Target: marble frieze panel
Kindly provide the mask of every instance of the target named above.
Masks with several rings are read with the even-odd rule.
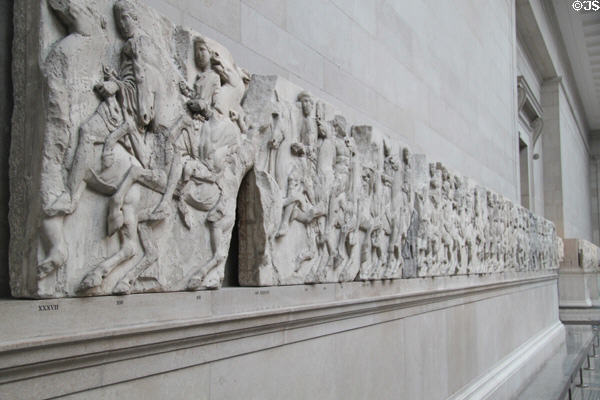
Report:
[[[241,179],[253,163],[253,150],[245,137],[241,101],[250,75],[235,64],[229,51],[219,44],[192,31],[176,26],[139,2],[124,0],[115,1],[50,0],[32,3],[21,1],[14,15],[24,20],[15,23],[37,28],[16,34],[15,46],[27,46],[26,53],[39,56],[39,64],[29,65],[15,59],[15,78],[23,90],[17,92],[11,156],[11,287],[15,296],[47,297],[211,288],[220,286],[235,218],[235,201]]]
[[[17,2],[14,54],[15,108],[11,143],[10,270],[12,295],[19,297],[59,297],[209,289],[221,287],[233,229],[237,222],[240,285],[280,285],[550,269],[557,269],[561,246],[553,224],[438,163],[432,162],[369,126],[352,120],[328,103],[278,76],[253,75],[239,66],[226,47],[185,27],[177,26],[136,0],[46,0],[38,2]]]
[[[552,223],[438,163],[428,162],[425,156],[411,153],[409,149],[364,125],[351,125],[343,115],[328,104],[281,78],[253,76],[243,102],[249,125],[248,135],[257,152],[254,168],[243,184],[239,205],[240,283],[244,285],[270,285],[403,278],[512,271],[557,269],[562,246]]]
[[[600,269],[600,247],[584,239],[565,239],[564,244],[564,260],[560,265],[561,270],[565,270],[585,272],[598,272]]]

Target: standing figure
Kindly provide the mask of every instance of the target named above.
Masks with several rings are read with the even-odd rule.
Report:
[[[329,260],[334,254],[334,246],[332,242],[329,238],[331,229],[331,222],[334,217],[330,213],[333,183],[335,178],[334,170],[336,151],[333,128],[332,123],[324,120],[319,110],[322,108],[322,103],[317,103],[316,112],[317,134],[318,132],[317,147],[317,170],[315,192],[319,208],[323,211],[323,215],[317,218],[316,223],[316,241],[318,256],[317,263],[307,275],[305,281],[308,283],[318,281],[318,277],[324,270]]]
[[[487,205],[486,192],[480,187],[476,188],[474,200],[475,202],[474,208],[475,212],[474,221],[476,253],[476,265],[470,269],[473,272],[483,272],[483,268],[486,263],[486,246],[487,242],[486,235],[486,227],[488,219],[486,214],[487,210]]]
[[[462,202],[458,199],[456,199],[459,205],[459,234],[462,239],[462,244],[460,248],[461,254],[461,263],[460,267],[461,273],[466,273],[470,271],[475,261],[476,255],[475,213],[474,194],[473,188],[468,181],[464,181],[464,196]]]
[[[197,162],[199,158],[199,137],[200,125],[209,119],[214,109],[216,91],[220,88],[220,76],[213,70],[211,62],[212,57],[211,52],[204,38],[196,37],[193,41],[194,62],[198,72],[194,81],[193,88],[189,87],[184,80],[179,83],[181,93],[187,98],[186,106],[194,121],[187,129],[182,129],[176,141],[176,147],[182,158],[183,172],[181,182],[179,186],[177,206],[185,226],[191,229],[192,222],[188,206],[190,203],[195,208],[206,211],[213,205],[218,194],[212,185],[212,190],[207,190],[202,201],[194,201],[195,196],[190,193],[196,190],[197,183],[204,181],[208,183],[215,183],[210,179],[214,176],[202,169]]]
[[[240,179],[239,174],[245,170],[245,166],[239,164],[239,156],[241,152],[241,139],[238,126],[228,117],[223,116],[212,110],[208,119],[202,126],[200,134],[199,159],[195,163],[198,171],[202,171],[196,182],[197,185],[193,193],[202,207],[201,211],[207,210],[206,221],[210,234],[212,256],[201,266],[193,268],[190,276],[187,280],[187,289],[196,290],[202,287],[209,288],[217,288],[223,276],[223,266],[227,257],[228,249],[223,243],[225,233],[231,229],[235,223],[236,198],[234,194]],[[211,271],[218,269],[219,276],[211,276]],[[210,198],[204,197],[210,194]]]
[[[345,118],[337,114],[327,127],[323,122],[318,122],[319,128],[326,137],[322,142],[318,159],[318,169],[324,171],[323,180],[332,182],[329,194],[327,216],[324,227],[319,228],[322,241],[327,249],[328,255],[323,257],[314,273],[309,274],[309,281],[320,276],[322,280],[327,274],[327,269],[336,267],[345,263],[347,259],[342,243],[345,243],[350,230],[341,230],[342,227],[347,227],[346,220],[351,208],[348,202],[354,203],[355,197],[349,195],[352,157],[354,156],[354,149],[353,140],[347,136]],[[326,164],[333,157],[333,168]],[[335,137],[331,137],[331,130],[335,133]],[[326,143],[327,147],[323,148]]]
[[[205,39],[197,38],[194,42],[195,58],[199,73],[194,86],[194,92],[191,99],[187,104],[192,113],[201,115],[202,124],[198,137],[198,152],[196,158],[188,162],[191,174],[187,174],[185,168],[183,176],[184,186],[181,192],[182,200],[197,210],[206,212],[206,224],[209,230],[212,256],[205,262],[195,268],[184,278],[187,290],[195,290],[201,288],[215,288],[219,286],[224,274],[224,264],[227,257],[228,249],[224,242],[226,233],[232,229],[235,223],[236,198],[235,194],[243,173],[247,167],[247,161],[242,143],[246,128],[243,114],[240,104],[245,91],[248,78],[247,73],[209,48]],[[283,114],[276,110],[273,115],[281,118]],[[276,131],[284,127],[270,126]],[[211,274],[216,270],[217,274]]]
[[[432,163],[429,165],[430,173],[430,180],[428,202],[430,206],[429,221],[424,225],[429,228],[429,232],[423,232],[427,238],[427,262],[428,272],[431,276],[439,274],[439,270],[441,265],[443,256],[441,251],[442,239],[441,240],[442,232],[442,173],[440,169],[435,166],[437,165]]]
[[[196,118],[201,121],[206,121],[208,118],[208,111],[214,108],[215,100],[215,95],[221,84],[221,80],[219,74],[213,69],[211,61],[212,57],[211,52],[204,38],[200,37],[196,37],[193,41],[194,59],[195,64],[198,71],[194,81],[193,88],[188,87],[185,81],[180,82],[180,89],[185,96],[189,98],[187,105],[190,110]]]
[[[305,148],[298,143],[294,143],[291,148],[292,154],[297,157],[288,176],[287,194],[283,201],[282,219],[277,233],[275,237],[278,238],[284,236],[287,232],[294,216],[293,214],[297,207],[301,213],[308,211],[308,206],[314,204],[314,196],[311,179],[306,170],[305,155]]]
[[[312,109],[314,104],[310,95],[306,92],[301,92],[297,98],[301,105],[302,119],[299,135],[300,142],[292,143],[291,148],[292,154],[297,157],[294,161],[294,168],[300,169],[302,176],[302,182],[305,192],[312,206],[316,204],[315,182],[317,178],[317,168],[316,147],[317,137],[316,124],[311,117]],[[296,202],[287,203],[284,200],[284,215],[275,238],[283,237],[288,231],[292,215]],[[305,229],[314,231],[314,227],[307,225]],[[311,232],[307,234],[314,239],[314,232]],[[307,259],[303,255],[302,259]]]
[[[47,80],[49,101],[46,121],[48,134],[45,139],[41,188],[42,207],[46,216],[41,225],[41,235],[45,255],[38,265],[37,272],[38,278],[42,279],[65,264],[68,256],[66,243],[63,230],[65,216],[73,211],[63,171],[71,165],[76,140],[71,123],[73,109],[64,105],[80,103],[84,95],[76,90],[71,83],[85,79],[89,73],[97,68],[94,58],[80,57],[80,54],[103,54],[107,43],[104,34],[106,23],[91,7],[80,0],[49,0],[48,4],[53,12],[66,29],[67,35],[54,44],[44,62],[44,73]]]
[[[371,238],[375,222],[373,218],[372,206],[374,189],[374,169],[365,164],[362,168],[361,181],[361,190],[359,198],[358,225],[360,231],[364,232],[364,240],[361,247],[360,268],[360,278],[365,280],[369,278],[373,264],[372,259],[372,240]]]
[[[269,129],[271,136],[267,143],[268,151],[267,164],[265,169],[274,179],[277,175],[278,157],[281,150],[281,145],[288,134],[288,130],[289,120],[286,119],[286,111],[283,106],[278,101],[276,104],[276,108],[272,113],[272,120]]]
[[[355,199],[351,192],[354,188],[351,179],[353,158],[355,154],[355,148],[353,139],[348,136],[345,118],[340,115],[336,115],[331,123],[336,134],[334,141],[336,152],[334,168],[334,187],[330,204],[330,215],[337,215],[337,221],[332,221],[330,232],[335,231],[338,243],[335,258],[334,267],[344,264],[348,258],[343,247],[351,231],[350,225],[348,223],[349,216],[352,212]],[[331,240],[335,240],[330,235]]]
[[[402,161],[398,160],[397,156],[389,148],[387,151],[383,177],[391,187],[391,212],[389,218],[391,227],[391,231],[388,249],[388,269],[385,276],[393,277],[402,267],[403,262],[402,251],[408,240],[408,230],[410,225],[413,206],[412,201],[411,172],[412,174],[411,158],[408,148],[402,149]]]
[[[307,154],[307,158],[311,163],[311,171],[316,172],[317,160],[317,148],[316,148],[318,137],[318,128],[315,120],[312,116],[313,106],[314,108],[314,102],[309,93],[302,91],[297,98],[301,106],[302,118],[299,133],[300,142],[305,148],[305,153]]]
[[[305,225],[308,246],[295,257],[295,274],[301,269],[303,263],[314,259],[320,251],[318,243],[319,239],[319,221],[325,214],[327,207],[323,184],[324,176],[319,175],[319,168],[318,161],[319,149],[317,145],[319,138],[317,120],[313,117],[314,101],[308,92],[303,91],[298,94],[297,99],[299,103],[302,117],[299,130],[299,142],[295,145],[302,148],[304,156],[302,158],[305,177],[305,183],[307,194],[311,199],[311,205],[310,214],[305,213],[300,210],[295,211],[296,219]]]

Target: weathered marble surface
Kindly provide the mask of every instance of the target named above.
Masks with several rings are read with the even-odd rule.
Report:
[[[600,271],[600,247],[599,247],[592,243],[582,239],[578,239],[578,257],[579,265],[584,271],[595,272]]]
[[[176,26],[137,1],[46,0],[35,4],[20,4],[16,14],[23,26],[33,25],[37,29],[17,30],[15,43],[28,44],[27,53],[38,54],[41,62],[27,64],[15,56],[16,106],[11,154],[11,287],[14,296],[52,297],[212,288],[220,287],[237,209],[239,216],[239,279],[241,285],[274,285],[549,269],[558,268],[559,242],[553,224],[436,163],[432,163],[365,125],[350,123],[339,111],[287,81],[274,76],[252,76],[237,65],[225,47],[184,27]],[[32,90],[30,82],[38,82],[45,90]]]
[[[245,285],[270,285],[380,279],[524,270],[556,269],[558,265],[559,245],[554,226],[548,221],[461,176],[450,171],[439,163],[428,163],[424,156],[412,154],[408,149],[378,134],[370,126],[350,125],[336,110],[281,78],[255,76],[251,81],[243,103],[250,128],[247,134],[257,149],[256,162],[242,189],[240,212],[240,282]]]
[[[595,310],[600,304],[600,289],[598,275],[600,268],[600,248],[592,243],[582,239],[564,239],[564,258],[560,264],[559,275],[559,304],[561,308],[561,319],[565,321],[586,321],[595,320]],[[573,306],[579,310],[570,310]]]
[[[280,78],[274,77],[253,77],[243,105],[247,115],[253,118],[248,124],[267,127],[257,133],[250,128],[249,135],[257,150],[256,163],[242,190],[240,213],[240,283],[247,285],[269,285],[416,277],[523,270],[557,269],[559,256],[559,239],[552,224],[502,197],[449,170],[439,163],[427,163],[424,156],[411,154],[409,150],[379,135],[367,126],[348,126],[345,119],[329,106]]]

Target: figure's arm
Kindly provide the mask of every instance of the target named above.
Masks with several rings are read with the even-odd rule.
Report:
[[[177,152],[174,145],[170,140],[167,144],[166,156],[169,161],[169,168],[165,190],[161,199],[153,212],[157,217],[162,218],[166,216],[168,204],[172,198],[182,174],[182,158],[178,151]]]
[[[229,72],[222,63],[220,59],[216,58],[212,65],[212,66],[214,70],[219,76],[223,84],[228,84],[232,81],[230,77]]]
[[[208,103],[203,100],[198,98],[189,99],[186,103],[191,112],[195,114],[199,114],[203,112],[208,108]]]
[[[393,182],[393,177],[387,174],[383,173],[382,172],[381,179],[385,186],[391,186]]]
[[[188,98],[192,98],[194,95],[194,90],[186,84],[188,83],[183,80],[179,82],[179,88],[182,95]]]
[[[114,70],[108,66],[104,65],[102,68],[103,74],[103,81],[98,83],[94,86],[94,90],[102,97],[103,100],[115,95],[118,92],[120,88],[118,84],[118,76]]]
[[[94,86],[94,90],[100,95],[102,99],[106,99],[110,97],[115,95],[119,90],[119,86],[115,81],[111,80],[105,80],[105,81],[98,83]]]
[[[234,110],[230,110],[229,112],[229,116],[231,120],[237,124],[239,128],[241,133],[244,134],[248,131],[248,127],[245,122],[244,116],[239,114]]]
[[[201,181],[212,183],[216,182],[218,178],[217,174],[211,171],[203,162],[196,160],[189,160],[184,167],[184,180],[187,180],[191,178]]]
[[[315,121],[317,121],[317,125],[318,135],[321,137],[330,137],[330,125],[326,122],[319,118]]]
[[[104,160],[109,160],[112,152],[118,141],[133,130],[132,123],[126,118],[122,125],[107,136],[105,140],[103,149],[102,154],[103,165],[108,166]]]
[[[280,122],[280,118],[278,114],[273,114],[273,118],[274,122],[271,125],[272,136],[268,143],[271,149],[278,149],[280,145],[284,140],[284,136],[279,126]]]

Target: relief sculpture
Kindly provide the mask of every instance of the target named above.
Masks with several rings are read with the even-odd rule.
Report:
[[[233,232],[237,232],[239,281],[241,285],[287,285],[557,269],[563,249],[553,224],[442,165],[428,160],[371,126],[355,121],[326,101],[280,77],[249,74],[235,62],[229,51],[220,44],[187,28],[174,25],[137,0],[45,0],[40,2],[39,63],[16,75],[19,80],[33,79],[46,89],[41,95],[27,94],[40,112],[36,114],[18,102],[13,132],[11,195],[23,203],[11,209],[11,285],[14,296],[39,298],[210,289],[220,288],[223,281]],[[34,162],[23,165],[24,151]]]
[[[234,63],[229,53],[222,46],[191,31],[174,26],[137,2],[128,0],[102,1],[87,4],[78,0],[48,0],[49,16],[65,27],[66,35],[56,40],[44,61],[43,76],[48,87],[51,106],[47,110],[41,180],[42,210],[35,276],[28,274],[28,281],[20,285],[25,296],[48,297],[212,288],[220,287],[234,222],[237,192],[242,178],[253,162],[251,145],[246,138],[245,118],[240,104],[250,76]]]

